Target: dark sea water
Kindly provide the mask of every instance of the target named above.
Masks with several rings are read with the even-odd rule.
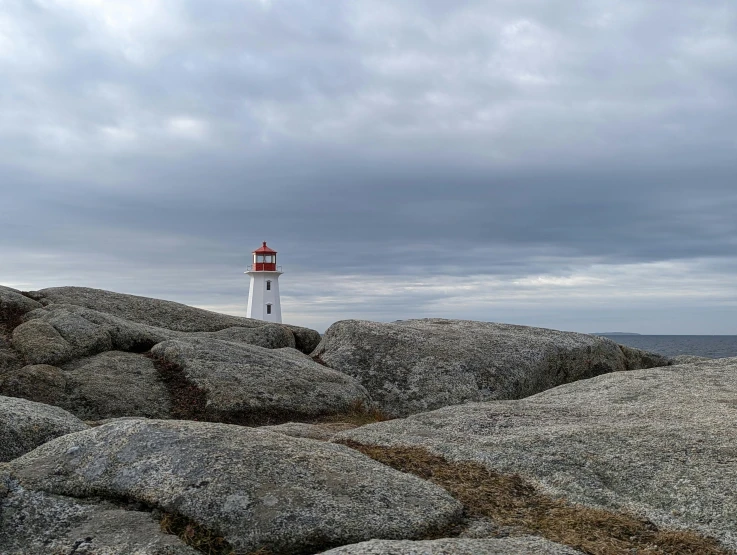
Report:
[[[737,357],[737,336],[731,335],[712,336],[708,335],[603,335],[617,343],[669,356],[673,356],[685,354],[714,358]]]

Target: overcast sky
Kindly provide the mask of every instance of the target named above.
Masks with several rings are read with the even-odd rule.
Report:
[[[62,285],[82,285],[169,299],[245,316],[250,252],[265,240],[280,253],[283,320],[323,330],[337,319],[358,318],[384,321],[431,316],[508,322],[579,331],[631,331],[645,333],[737,334],[737,4],[732,0],[620,0],[372,1],[350,0],[0,0],[0,283],[27,290]]]

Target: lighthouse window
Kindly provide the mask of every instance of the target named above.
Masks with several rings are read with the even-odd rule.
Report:
[[[272,306],[271,304],[267,304],[266,307],[266,312],[267,314],[271,314],[272,312]]]
[[[266,283],[266,290],[271,290],[271,280],[267,280]]]

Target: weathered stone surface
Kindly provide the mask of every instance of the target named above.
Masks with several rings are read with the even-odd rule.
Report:
[[[84,287],[55,287],[27,293],[43,304],[69,304],[87,308],[133,322],[155,327],[184,332],[217,331],[231,327],[258,327],[264,325],[263,321],[221,314],[189,306],[175,302]]]
[[[395,416],[400,416],[464,402],[525,397],[561,384],[605,373],[633,369],[632,361],[663,366],[669,364],[667,358],[622,348],[610,340],[590,335],[513,325],[455,320],[425,319],[403,321],[389,324],[352,320],[338,322],[329,327],[314,354],[330,367],[357,378],[384,411]]]
[[[86,429],[86,425],[77,418],[60,408],[46,405],[22,399],[0,396],[0,462],[14,459],[50,440],[59,436]]]
[[[249,328],[237,327],[233,327],[214,332],[202,332],[187,334],[178,334],[179,338],[194,337],[200,337],[216,339],[233,342],[244,343],[271,349],[286,348],[293,348],[296,346],[295,335],[284,326],[276,324],[266,324],[259,327]]]
[[[20,355],[13,349],[6,345],[4,340],[0,339],[0,364],[0,378],[9,371],[16,369],[22,366],[22,361]]]
[[[272,350],[254,346],[211,339],[191,338],[187,341],[165,341],[152,348],[152,356],[165,366],[180,371],[185,379],[196,386],[205,395],[207,420],[255,424],[284,422],[293,419],[304,419],[329,414],[348,412],[358,403],[368,406],[371,402],[364,389],[351,377],[318,364],[296,350],[286,349]]]
[[[677,365],[686,364],[706,362],[712,362],[716,359],[711,358],[692,355],[678,355],[672,358],[673,364]]]
[[[0,377],[0,394],[12,397],[16,397],[51,405],[64,406],[67,395],[66,389],[67,381],[63,371],[58,367],[47,365],[31,365],[12,370]]]
[[[126,416],[140,416],[154,418],[165,418],[170,416],[171,402],[169,391],[163,382],[151,359],[142,355],[117,351],[111,351],[81,359],[65,364],[63,369],[48,365],[30,365],[11,371],[0,377],[0,394],[32,400],[61,407],[83,420],[97,420]]]
[[[313,352],[322,339],[320,333],[315,330],[308,328],[285,324],[282,325],[290,330],[294,336],[295,340],[295,348],[304,353],[308,354]]]
[[[281,553],[301,553],[377,538],[420,538],[448,527],[460,519],[461,505],[440,488],[418,478],[392,470],[346,447],[303,439],[292,438],[262,430],[229,425],[186,421],[120,420],[57,439],[5,465],[9,475],[27,490],[77,497],[124,498],[181,515],[222,535],[240,553],[262,548]]]
[[[257,328],[229,328],[215,332],[201,332],[185,333],[134,322],[93,310],[73,305],[51,305],[45,308],[34,310],[23,317],[25,322],[16,328],[13,334],[13,344],[30,364],[45,364],[60,365],[73,360],[112,350],[132,352],[143,352],[160,342],[170,339],[185,339],[193,337],[210,337],[258,345],[269,348],[293,347],[295,343],[294,336],[282,326],[267,324]]]
[[[278,347],[295,347],[305,353],[311,352],[320,341],[320,335],[317,331],[297,326],[268,324],[260,320],[221,314],[169,301],[82,287],[58,287],[27,293],[43,304],[64,304],[75,305],[117,317],[134,323],[181,332],[217,332],[231,328],[260,328],[266,325],[272,328],[278,326],[293,336],[279,339]],[[238,341],[274,348],[260,340],[258,335],[252,339]],[[274,342],[275,331],[272,329],[268,334],[270,342]]]
[[[84,420],[96,420],[128,416],[140,416],[152,418],[166,418],[170,415],[171,402],[169,391],[162,381],[151,359],[139,354],[112,351],[70,363],[64,367],[68,396],[59,405]]]
[[[8,287],[0,286],[0,327],[3,327],[12,329],[19,321],[20,317],[24,314],[41,306],[39,303],[25,296],[19,291]]]
[[[498,473],[519,474],[538,483],[546,492],[588,505],[645,515],[659,526],[692,529],[721,540],[728,548],[737,549],[737,495],[733,486],[737,468],[737,358],[652,369],[613,373],[562,386],[522,400],[475,403],[445,408],[399,420],[369,425],[337,435],[339,441],[348,439],[369,445],[421,447],[453,461],[475,461]]]
[[[25,490],[0,471],[0,480],[7,484],[8,490],[4,498],[0,497],[0,551],[5,555],[67,555],[71,553],[75,555],[197,555],[197,551],[185,545],[175,536],[163,533],[158,524],[148,512],[124,510],[106,502],[97,502]]]
[[[359,425],[345,422],[330,422],[314,424],[294,422],[290,422],[278,425],[266,426],[259,427],[261,429],[283,434],[288,436],[305,438],[326,441],[331,440],[337,433],[356,428]]]
[[[28,364],[55,364],[66,361],[72,358],[74,354],[73,348],[50,323],[42,320],[31,320],[16,327],[13,332],[12,341],[15,348],[23,357]]]
[[[465,539],[453,538],[434,540],[417,541],[401,540],[373,540],[337,548],[324,552],[324,555],[577,555],[581,552],[562,545],[532,536],[486,539]]]

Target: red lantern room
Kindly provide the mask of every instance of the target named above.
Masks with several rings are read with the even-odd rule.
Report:
[[[254,251],[253,252],[253,271],[277,271],[276,260],[276,256],[277,252],[268,247],[265,241],[264,241],[261,247]]]

